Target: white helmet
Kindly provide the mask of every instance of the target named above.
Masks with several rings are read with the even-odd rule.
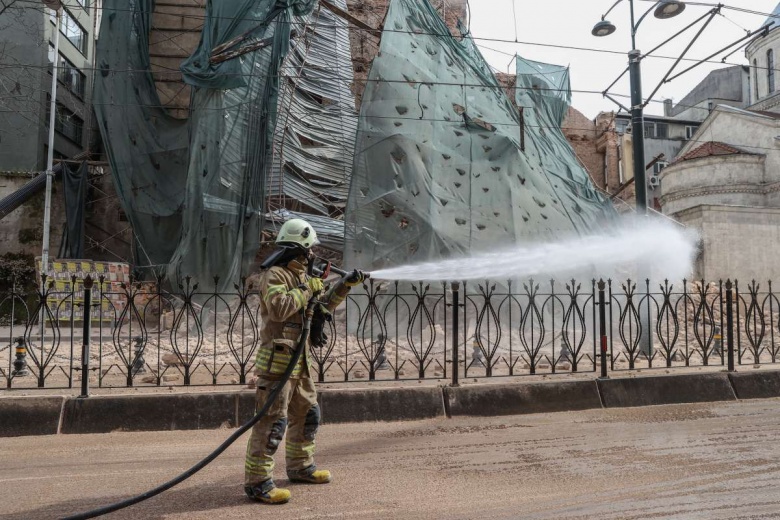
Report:
[[[290,219],[284,223],[279,232],[275,243],[281,245],[297,245],[305,249],[307,249],[320,243],[315,230],[309,223],[302,219]]]

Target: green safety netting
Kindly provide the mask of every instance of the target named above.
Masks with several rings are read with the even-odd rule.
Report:
[[[513,106],[470,37],[454,38],[428,0],[393,0],[387,16],[379,54],[373,62],[360,113],[351,188],[347,207],[345,256],[347,264],[371,269],[464,254],[495,247],[555,238],[568,233],[584,233],[607,224],[615,213],[610,204],[597,192],[559,128],[569,104],[568,72],[556,66],[532,73],[526,68],[518,79],[519,103],[524,109],[525,126],[522,130],[519,110]],[[553,90],[536,90],[542,84],[554,85]],[[521,133],[525,132],[525,150],[521,150]]]
[[[219,275],[221,288],[229,287],[248,269],[258,249],[263,212],[265,176],[277,111],[279,70],[290,44],[292,17],[310,14],[317,0],[277,0],[209,1],[200,46],[181,67],[185,81],[194,87],[189,121],[174,120],[162,107],[151,74],[148,49],[154,0],[106,0],[97,54],[98,69],[95,84],[95,110],[112,169],[119,197],[135,232],[137,266],[163,273],[174,283],[189,275],[206,284]],[[236,53],[229,59],[216,63],[210,58],[219,53]]]

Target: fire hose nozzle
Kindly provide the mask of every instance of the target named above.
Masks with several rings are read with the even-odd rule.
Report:
[[[331,266],[331,271],[337,274],[342,277],[345,277],[351,275],[354,271],[350,270],[346,270],[333,266]],[[371,277],[371,273],[369,272],[365,272],[363,273],[366,279],[372,278]]]

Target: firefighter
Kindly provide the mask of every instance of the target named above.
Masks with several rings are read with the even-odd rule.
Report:
[[[307,275],[308,263],[312,259],[311,248],[319,243],[314,229],[303,219],[293,219],[286,222],[281,228],[276,241],[278,248],[264,262],[259,284],[261,331],[256,363],[257,382],[256,401],[257,411],[266,401],[268,396],[287,368],[302,331],[303,313],[310,299],[323,290],[323,280]],[[329,470],[317,469],[314,463],[315,438],[320,418],[307,344],[290,378],[269,410],[267,415],[253,427],[248,443],[245,464],[245,492],[251,499],[270,504],[280,504],[289,501],[291,495],[289,490],[276,487],[273,480],[274,455],[286,432],[286,468],[289,481],[324,485],[332,480]],[[351,288],[364,282],[365,274],[356,270],[336,283],[324,296],[320,295],[327,312],[333,311],[345,298]]]

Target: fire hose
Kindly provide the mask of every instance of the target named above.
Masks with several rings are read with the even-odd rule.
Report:
[[[290,362],[281,378],[272,390],[262,408],[247,422],[239,428],[218,447],[207,456],[183,473],[163,484],[143,493],[119,502],[88,511],[65,517],[62,520],[80,520],[92,518],[111,513],[149,499],[181,483],[189,478],[212,462],[240,437],[265,416],[284,386],[288,381],[306,345],[308,338],[315,306],[320,302],[314,296],[309,301],[305,309],[301,335]]]

